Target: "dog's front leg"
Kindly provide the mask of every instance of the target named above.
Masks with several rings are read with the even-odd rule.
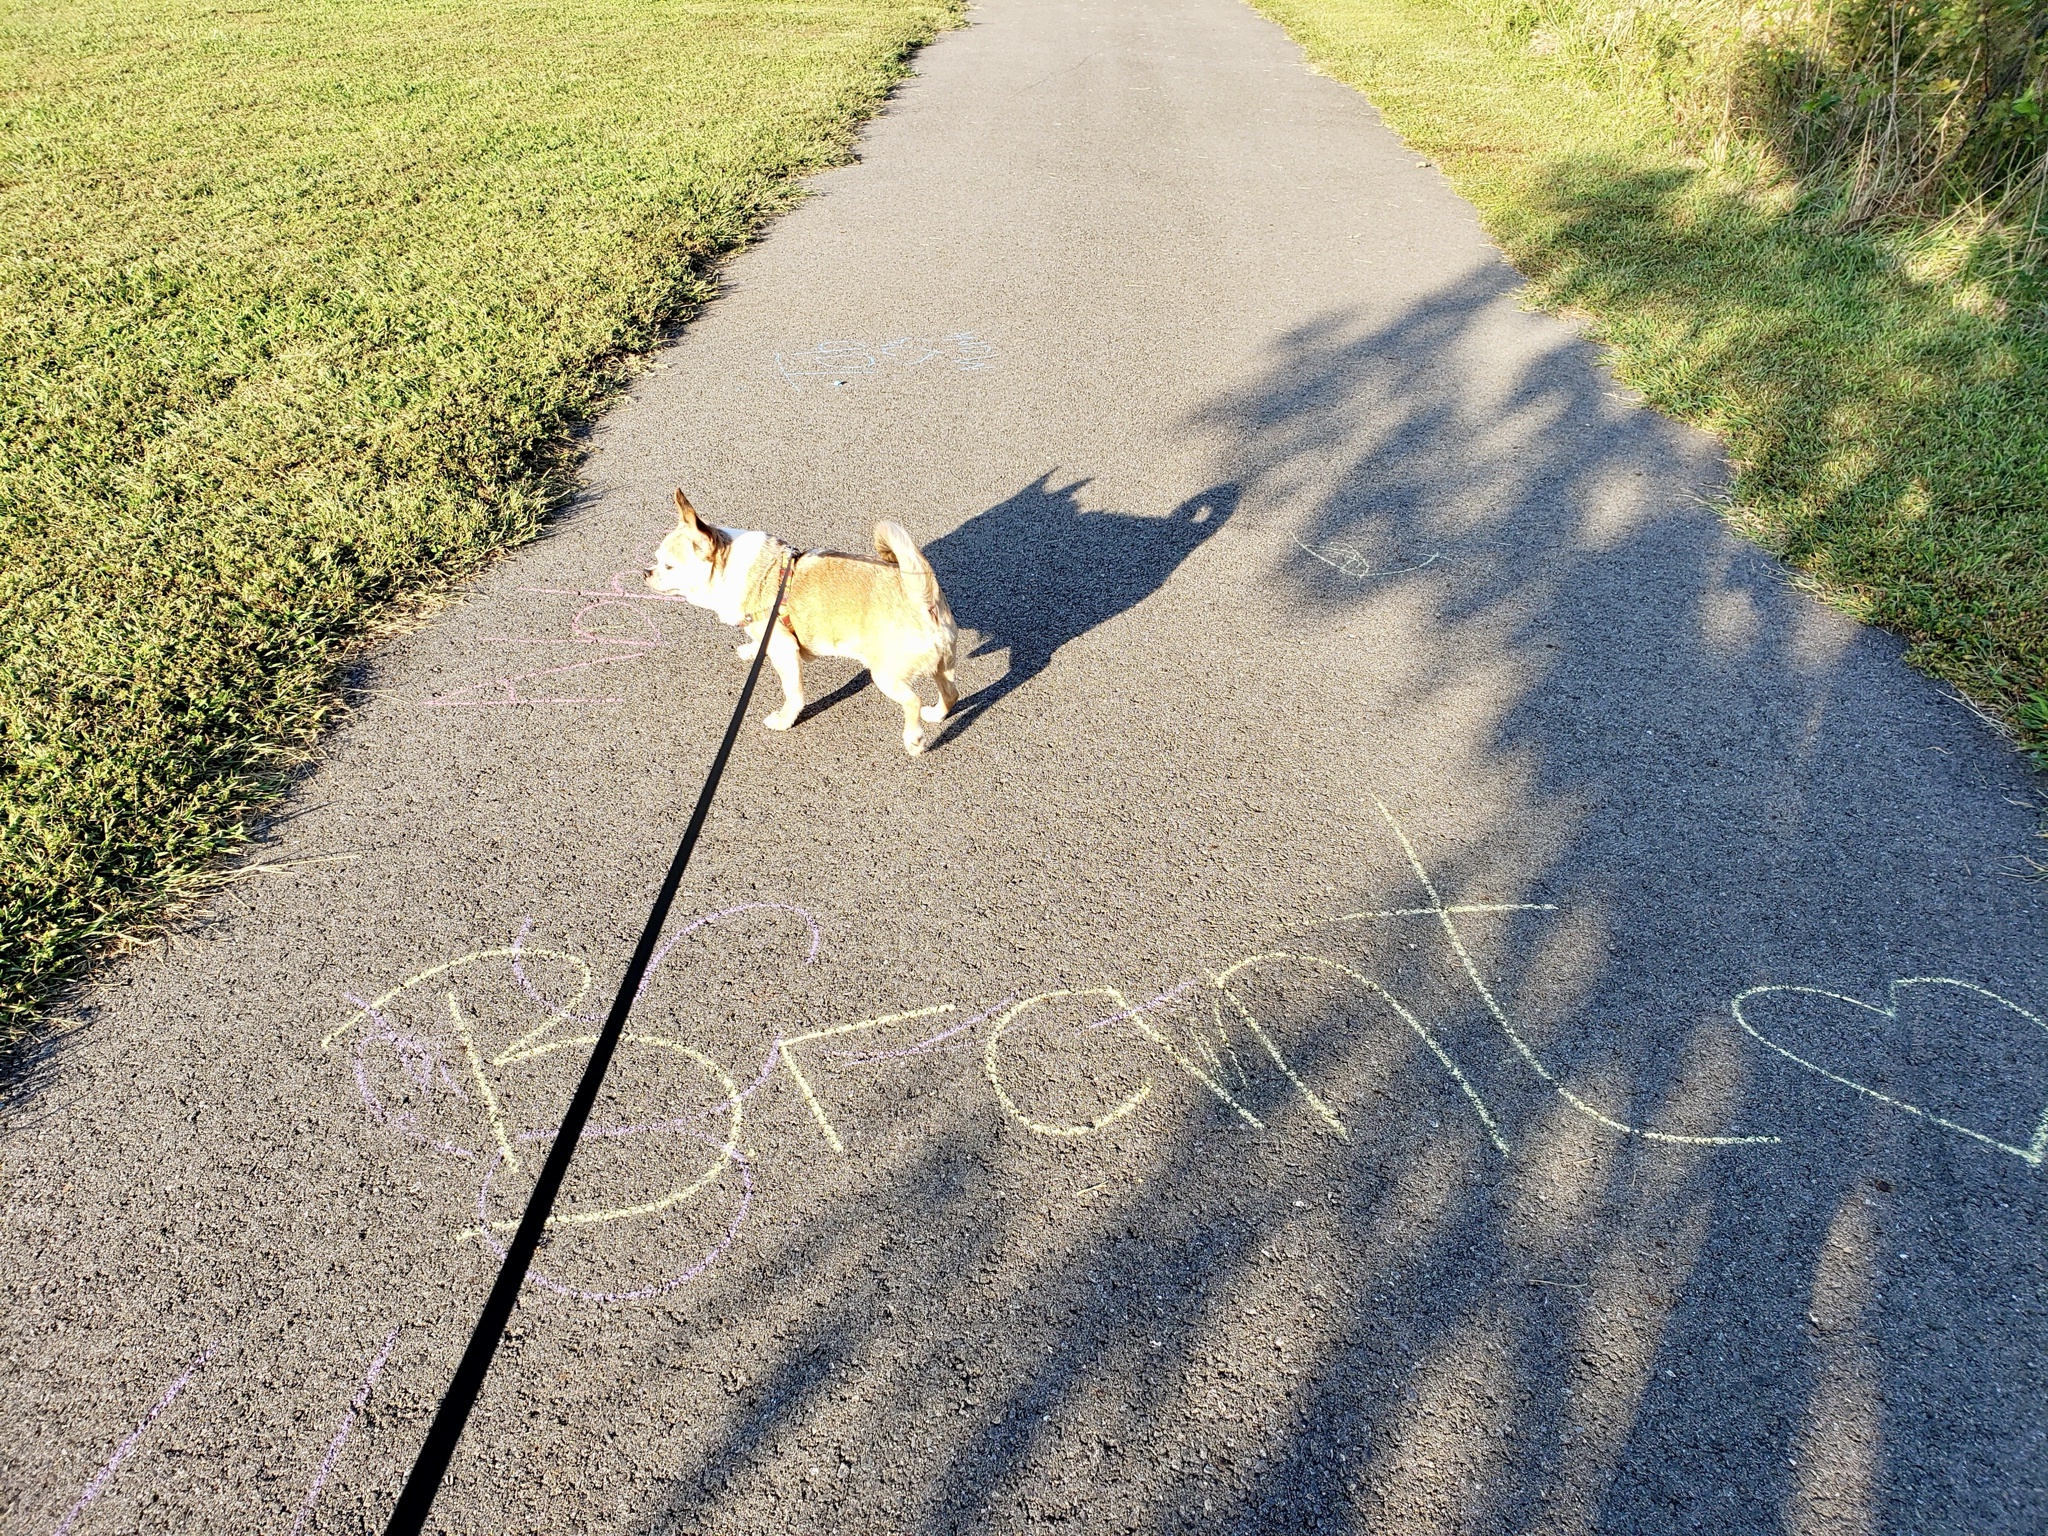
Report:
[[[758,623],[751,623],[745,626],[745,631],[749,636],[749,640],[735,647],[736,656],[743,661],[751,662],[757,654],[761,639],[762,625]]]
[[[800,649],[793,634],[779,624],[767,640],[768,660],[774,668],[783,690],[785,702],[781,708],[766,718],[764,725],[770,730],[785,730],[793,726],[806,703],[800,676]]]

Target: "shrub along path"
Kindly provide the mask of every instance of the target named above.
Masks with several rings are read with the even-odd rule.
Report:
[[[375,651],[354,680],[358,702],[255,860],[167,949],[109,965],[34,1096],[1,1136],[0,1351],[7,1361],[0,1525],[105,1530],[377,1529],[490,1279],[497,1226],[516,1210],[740,683],[728,630],[637,585],[678,480],[720,521],[857,546],[884,515],[923,539],[971,641],[962,716],[927,757],[903,757],[894,707],[828,663],[798,730],[745,736],[540,1268],[443,1495],[448,1528],[474,1532],[1200,1530],[2039,1530],[2046,1524],[2041,1102],[2048,1052],[2048,886],[2025,880],[2031,769],[1874,632],[1805,595],[1706,505],[1726,475],[1714,442],[1641,407],[1572,327],[1534,313],[1467,203],[1271,25],[1230,0],[992,0],[930,50],[861,153],[731,266],[726,291],[600,423],[576,504],[549,537],[483,573],[439,623]]]

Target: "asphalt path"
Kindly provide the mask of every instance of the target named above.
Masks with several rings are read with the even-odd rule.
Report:
[[[2048,1530],[2042,1151],[2048,1058],[2048,885],[2027,879],[2040,782],[1966,710],[1719,525],[1717,449],[1634,402],[1569,325],[1520,308],[1515,277],[1441,178],[1263,20],[1227,0],[991,0],[935,46],[846,167],[731,268],[721,296],[600,424],[572,513],[355,678],[359,703],[247,867],[167,945],[103,969],[0,1137],[0,1333],[6,1353],[0,1523],[9,1533],[375,1531],[424,1431],[741,682],[729,631],[638,586],[677,482],[717,521],[858,548],[884,516],[923,540],[970,640],[961,713],[932,752],[907,760],[894,707],[839,662],[815,666],[811,717],[787,735],[748,728],[531,1286],[436,1510],[458,1532],[1270,1531],[2016,1533]]]

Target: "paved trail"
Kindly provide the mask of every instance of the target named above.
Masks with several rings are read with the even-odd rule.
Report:
[[[856,545],[885,514],[923,538],[973,644],[962,718],[926,759],[906,761],[888,701],[821,665],[816,716],[785,737],[749,729],[537,1276],[438,1506],[451,1531],[1301,1531],[2038,1533],[2048,1526],[2042,1102],[2048,1081],[2048,885],[2023,881],[2037,785],[1969,715],[1716,524],[1713,445],[1633,405],[1568,327],[1517,308],[1514,278],[1440,179],[1268,25],[1227,0],[991,0],[934,47],[851,166],[732,268],[726,293],[601,426],[574,515],[362,673],[363,702],[247,874],[167,949],[106,970],[75,1033],[0,1137],[0,1326],[6,1353],[0,1528],[25,1533],[376,1530],[490,1280],[494,1227],[515,1214],[741,679],[726,630],[637,586],[677,480],[723,522]]]

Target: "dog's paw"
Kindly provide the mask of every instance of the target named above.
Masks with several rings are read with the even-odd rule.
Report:
[[[912,756],[921,755],[926,749],[926,740],[921,732],[906,731],[903,738],[906,752]]]
[[[784,707],[766,717],[763,723],[767,729],[780,731],[789,729],[795,724],[801,708]]]
[[[735,655],[741,660],[751,662],[758,653],[759,641],[745,643],[735,646]]]
[[[923,706],[920,711],[921,718],[928,722],[936,723],[942,721],[947,717],[948,711],[945,705],[941,704]]]

